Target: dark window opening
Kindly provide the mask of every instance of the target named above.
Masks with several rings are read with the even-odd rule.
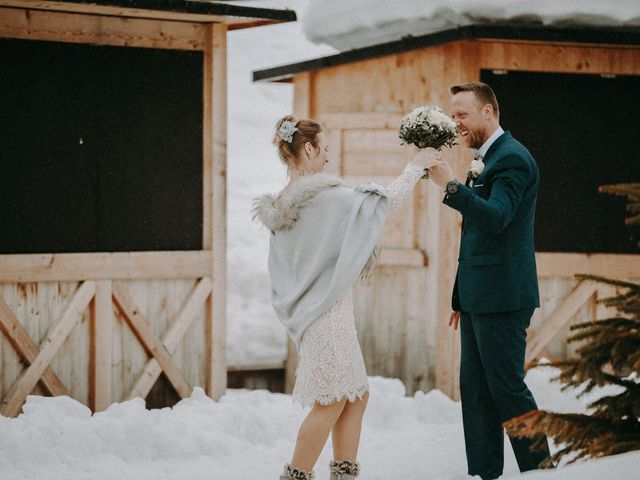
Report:
[[[202,53],[19,40],[0,40],[0,254],[14,253],[170,250],[198,250],[202,248]]]
[[[606,184],[640,182],[640,151],[637,146],[640,135],[640,76],[603,77],[599,75],[481,71],[481,80],[492,86],[497,96],[501,112],[501,124],[529,149],[539,165],[541,181],[536,214],[535,234],[536,250],[543,252],[614,253],[638,253],[637,244],[640,239],[640,229],[624,225],[626,199],[598,193],[598,186]]]

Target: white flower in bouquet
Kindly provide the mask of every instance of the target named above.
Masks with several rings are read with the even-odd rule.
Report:
[[[439,151],[445,147],[451,147],[456,144],[458,133],[455,122],[442,111],[439,107],[432,105],[425,106],[416,108],[410,113],[403,117],[400,124],[399,137],[401,140],[401,144],[411,144],[415,145],[419,148],[433,148]],[[428,178],[428,169],[426,175],[422,178]]]

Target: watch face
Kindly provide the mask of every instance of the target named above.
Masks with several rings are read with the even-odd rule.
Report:
[[[459,188],[459,186],[458,182],[454,181],[448,183],[446,188],[448,193],[452,194],[457,192]]]

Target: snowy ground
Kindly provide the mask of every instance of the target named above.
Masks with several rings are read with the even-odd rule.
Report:
[[[278,478],[282,465],[290,459],[297,429],[306,412],[293,403],[290,396],[262,391],[231,390],[218,402],[214,402],[198,388],[190,398],[182,401],[171,409],[145,410],[143,401],[138,399],[112,405],[107,411],[92,415],[88,408],[67,397],[29,397],[23,414],[15,419],[0,417],[0,478],[10,480],[222,480],[265,480]],[[437,390],[406,398],[403,386],[398,380],[371,378],[371,396],[364,422],[360,458],[363,467],[362,480],[414,479],[444,480],[467,480],[460,406]],[[505,478],[556,480],[635,480],[640,463],[640,452],[602,459],[550,472],[535,472],[522,476],[518,473],[510,447],[506,448]],[[578,401],[548,381],[554,370],[546,369],[531,372],[526,380],[542,407],[562,411],[583,411],[585,401]],[[329,441],[316,467],[319,479],[329,478],[326,466],[332,456]]]

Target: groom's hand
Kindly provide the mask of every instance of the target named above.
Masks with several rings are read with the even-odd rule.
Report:
[[[457,330],[459,323],[461,312],[459,311],[453,311],[451,314],[449,322],[449,326],[453,326],[454,329]]]
[[[449,182],[456,179],[456,178],[450,165],[445,161],[441,161],[431,167],[429,171],[430,174],[429,177],[433,182],[440,186],[444,187]]]

